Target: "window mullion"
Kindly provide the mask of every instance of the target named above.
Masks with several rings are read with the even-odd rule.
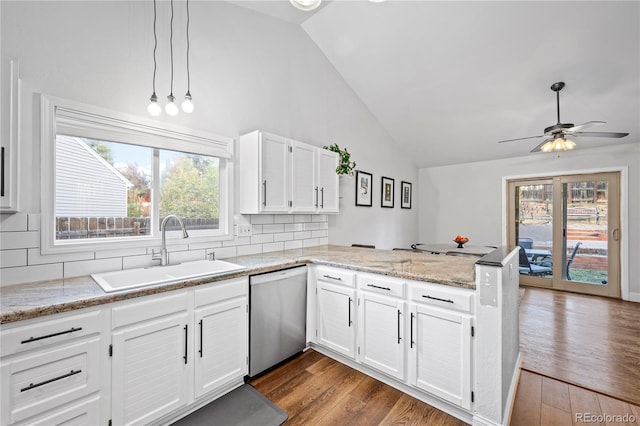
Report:
[[[152,198],[151,235],[157,238],[159,237],[159,228],[160,220],[159,216],[160,208],[160,153],[159,149],[153,149],[152,172]]]

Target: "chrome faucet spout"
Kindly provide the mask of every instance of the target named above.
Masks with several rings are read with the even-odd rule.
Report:
[[[181,218],[173,214],[168,214],[163,220],[161,224],[161,250],[158,257],[158,255],[154,253],[152,260],[160,260],[161,267],[168,265],[168,253],[166,247],[166,227],[169,220],[174,219],[178,222],[181,227],[183,238],[188,238],[189,235],[183,222]]]

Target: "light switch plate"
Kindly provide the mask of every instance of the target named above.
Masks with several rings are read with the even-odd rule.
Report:
[[[252,225],[248,224],[240,224],[236,225],[236,236],[241,237],[253,236],[252,235]]]

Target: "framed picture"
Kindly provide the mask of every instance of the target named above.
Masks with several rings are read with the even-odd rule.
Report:
[[[372,206],[372,174],[358,170],[356,173],[356,195],[355,206]]]
[[[401,182],[401,208],[408,209],[412,208],[411,207],[412,193],[412,184],[408,182],[402,181]]]
[[[381,177],[381,207],[392,208],[394,207],[394,179],[386,177]]]

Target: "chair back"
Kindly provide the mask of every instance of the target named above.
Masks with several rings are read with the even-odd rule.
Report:
[[[521,267],[528,268],[530,272],[531,270],[531,266],[526,254],[525,248],[521,245],[519,245],[520,249],[519,250],[519,266]]]
[[[532,249],[533,247],[533,239],[531,238],[526,237],[522,237],[518,239],[518,245],[526,249]]]
[[[567,280],[571,280],[570,271],[570,267],[573,262],[577,252],[579,248],[582,244],[582,242],[577,242],[568,260],[567,261],[566,270],[566,274]]]

